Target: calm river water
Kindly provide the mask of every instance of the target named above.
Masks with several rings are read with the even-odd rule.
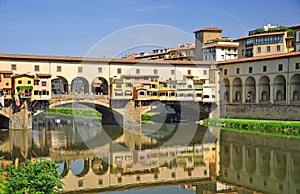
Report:
[[[156,124],[143,124],[137,128],[124,130],[119,126],[106,125],[102,126],[99,122],[91,120],[87,121],[75,121],[70,118],[50,117],[51,122],[46,120],[36,120],[32,130],[0,130],[0,155],[4,156],[6,160],[21,160],[39,157],[44,157],[54,161],[60,166],[60,171],[64,184],[64,193],[139,193],[144,194],[161,193],[179,194],[190,193],[274,193],[300,194],[300,140],[298,139],[232,132],[203,127],[193,123]]]

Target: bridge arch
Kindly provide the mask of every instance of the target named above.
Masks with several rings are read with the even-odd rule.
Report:
[[[233,148],[232,152],[233,150],[233,165],[236,170],[240,170],[242,169],[243,157],[243,152],[242,147],[237,145],[233,145],[232,150]]]
[[[66,176],[67,176],[67,175],[69,171],[68,162],[66,161],[58,161],[60,162],[55,162],[57,166],[58,165],[59,166],[58,170],[62,177],[62,178]]]
[[[83,77],[75,77],[71,82],[71,90],[72,94],[89,94],[89,84],[87,79]]]
[[[256,170],[256,152],[255,148],[251,147],[246,147],[245,150],[246,151],[245,158],[247,172],[252,173],[254,173]]]
[[[109,87],[108,82],[105,78],[101,77],[96,77],[92,82],[92,91],[90,91],[94,94],[99,95],[108,95],[109,91]]]
[[[55,78],[51,80],[51,90],[53,94],[64,94],[69,92],[68,89],[68,84],[69,86],[67,79],[65,77],[61,76],[59,76],[55,77]]]
[[[262,176],[263,175],[264,177],[268,177],[270,174],[270,152],[269,150],[261,149],[259,151],[259,170]]]

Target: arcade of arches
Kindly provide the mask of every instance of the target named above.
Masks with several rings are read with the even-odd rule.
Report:
[[[104,95],[108,95],[108,91],[109,85],[108,87],[108,82],[105,78],[101,77],[97,77],[91,82],[93,83],[89,83],[87,79],[83,77],[76,77],[69,83],[67,79],[61,76],[59,76],[51,80],[52,89],[52,93],[55,94],[89,94]]]
[[[273,79],[265,75],[258,77],[247,76],[243,81],[240,77],[236,77],[231,81],[227,78],[223,79],[223,83],[221,92],[222,96],[221,97],[224,102],[231,103],[263,103],[286,104],[296,104],[300,103],[300,74],[295,74],[288,78],[282,75],[278,75]]]

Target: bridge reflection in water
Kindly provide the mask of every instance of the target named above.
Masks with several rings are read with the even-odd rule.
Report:
[[[115,126],[100,126],[93,128],[86,126],[86,128],[68,127],[61,126],[52,130],[39,129],[29,130],[17,130],[1,131],[1,154],[7,159],[16,159],[22,160],[26,158],[45,157],[55,161],[60,166],[65,192],[96,192],[121,190],[168,185],[181,185],[186,188],[194,188],[197,193],[213,192],[212,193],[235,191],[242,191],[248,193],[300,193],[300,168],[298,164],[300,160],[300,148],[298,139],[265,136],[223,131],[220,134],[215,130],[198,126],[193,139],[186,145],[184,137],[167,145],[161,142],[167,142],[179,129],[178,125],[184,125],[185,133],[189,133],[194,124],[186,123],[180,124],[165,124],[158,130],[152,133],[148,133],[149,137],[157,139],[156,141],[142,143],[141,150],[131,150],[126,148],[125,143],[120,139],[123,130]],[[89,130],[89,135],[84,137],[79,130]]]

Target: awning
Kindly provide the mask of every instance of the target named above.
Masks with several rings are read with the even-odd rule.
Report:
[[[33,87],[34,86],[17,86],[17,90],[24,89],[31,89],[32,91]]]

